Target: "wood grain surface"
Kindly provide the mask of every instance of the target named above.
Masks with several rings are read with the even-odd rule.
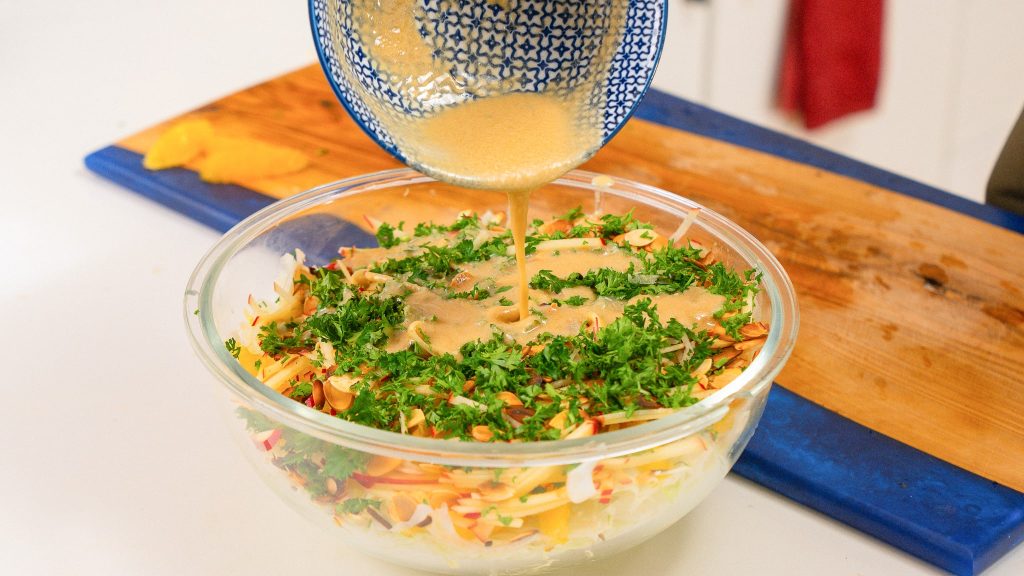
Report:
[[[777,157],[635,119],[583,168],[656,186],[689,197],[736,221],[767,245],[781,261],[797,288],[802,318],[797,348],[777,383],[863,425],[1021,492],[1024,484],[1024,236],[923,201]],[[244,186],[279,198],[340,178],[400,166],[355,125],[334,97],[318,66],[311,66],[222,99],[186,115],[210,118],[218,133],[251,137],[300,149],[310,156],[310,166],[301,172],[278,178],[241,182]],[[178,117],[121,141],[120,146],[142,153]]]

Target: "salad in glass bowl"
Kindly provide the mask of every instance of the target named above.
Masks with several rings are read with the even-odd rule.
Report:
[[[504,194],[457,189],[405,169],[333,183],[271,206],[231,230],[200,263],[185,294],[188,325],[196,351],[220,382],[230,429],[263,478],[302,513],[339,531],[340,540],[395,563],[446,573],[522,573],[594,558],[635,545],[675,522],[702,500],[730,469],[756,426],[769,386],[791,352],[798,317],[792,287],[774,258],[748,234],[715,213],[662,190],[576,171],[533,194],[528,239],[529,316],[522,317],[513,299],[518,279],[503,211]]]

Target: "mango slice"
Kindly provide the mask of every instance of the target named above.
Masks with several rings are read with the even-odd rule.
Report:
[[[209,141],[213,136],[213,128],[210,122],[204,119],[194,119],[180,122],[164,132],[147,152],[143,160],[143,166],[150,170],[160,170],[184,165],[199,156],[205,149]]]
[[[565,504],[541,513],[538,516],[538,527],[541,532],[553,540],[555,543],[560,544],[567,542],[569,534],[569,527],[570,505]]]
[[[300,151],[290,148],[250,139],[230,137],[214,137],[208,144],[206,157],[199,162],[199,173],[202,180],[213,183],[239,183],[243,181],[278,176],[298,171],[308,166],[308,158]]]

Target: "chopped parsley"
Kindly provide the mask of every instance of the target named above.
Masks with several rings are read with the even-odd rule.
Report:
[[[742,341],[741,329],[752,320],[747,306],[761,279],[755,271],[737,272],[705,258],[701,250],[690,246],[666,246],[654,251],[620,246],[632,259],[626,270],[603,268],[560,276],[542,269],[530,279],[530,287],[551,293],[554,306],[531,310],[540,325],[560,306],[581,307],[593,300],[580,294],[558,298],[566,289],[586,287],[597,296],[623,302],[621,316],[602,325],[582,326],[576,334],[556,335],[538,329],[531,342],[521,345],[496,327],[489,339],[468,342],[455,354],[433,353],[429,335],[422,328],[406,348],[390,348],[395,335],[408,328],[406,301],[415,290],[427,289],[444,298],[483,301],[507,307],[515,304],[491,278],[476,278],[471,290],[454,291],[450,283],[466,264],[494,259],[509,263],[510,232],[466,214],[450,225],[417,223],[410,238],[399,226],[380,224],[376,234],[382,248],[404,247],[368,265],[367,271],[391,278],[400,289],[369,289],[351,279],[351,272],[336,267],[312,268],[298,276],[296,290],[315,298],[315,310],[261,326],[257,343],[267,356],[280,361],[304,353],[318,370],[297,376],[284,392],[296,401],[312,403],[314,380],[324,386],[333,375],[351,380],[352,403],[332,415],[356,423],[401,433],[416,410],[421,412],[430,436],[471,440],[474,427],[486,426],[495,441],[558,439],[562,431],[549,424],[558,414],[569,427],[598,415],[659,407],[681,408],[699,401],[694,392],[698,382],[723,371],[734,358],[711,346],[717,339],[710,331],[659,316],[653,297],[683,292],[697,285],[725,298],[715,317],[732,340]],[[657,233],[630,213],[590,219],[578,208],[559,217],[573,225],[549,236],[535,230],[527,238],[528,252],[547,239],[597,237],[607,243],[634,229]],[[359,464],[357,457],[327,459],[334,463],[314,473],[336,479],[348,478]],[[522,403],[512,416],[502,395],[512,391]],[[348,500],[345,505],[360,513],[373,503]],[[695,375],[699,367],[712,357],[718,358],[710,372]],[[224,344],[236,358],[242,348],[233,338]],[[324,358],[319,344],[329,344],[335,358]],[[321,452],[344,448],[319,446]]]
[[[392,226],[387,223],[381,223],[378,228],[375,234],[379,244],[384,248],[391,248],[396,246],[401,242],[401,238],[396,235],[396,231],[403,229],[403,223],[399,223],[397,227]]]
[[[586,304],[589,300],[584,297],[579,295],[575,295],[568,298],[564,300],[559,300],[556,302],[570,306],[578,307]]]
[[[235,338],[230,338],[225,342],[225,346],[228,351],[233,357],[237,359],[241,352],[241,348],[236,341]]]
[[[350,498],[345,500],[336,506],[337,513],[358,514],[369,508],[379,509],[382,503],[381,500],[364,498]]]

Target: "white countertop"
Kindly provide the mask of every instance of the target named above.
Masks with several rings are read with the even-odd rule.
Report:
[[[216,232],[87,172],[82,163],[84,154],[164,118],[314,60],[304,2],[136,2],[98,1],[67,4],[0,1],[0,158],[4,158],[0,239],[6,250],[0,293],[6,320],[0,346],[5,374],[0,380],[0,574],[141,574],[414,574],[370,559],[345,546],[333,532],[317,532],[262,485],[225,434],[212,393],[212,380],[188,348],[180,305],[185,282],[195,263],[216,238]],[[628,554],[565,574],[611,575],[640,572],[652,576],[675,574],[935,574],[936,569],[880,542],[732,475],[702,505],[672,528]],[[993,576],[1024,574],[1024,546],[1011,553],[987,573]]]

